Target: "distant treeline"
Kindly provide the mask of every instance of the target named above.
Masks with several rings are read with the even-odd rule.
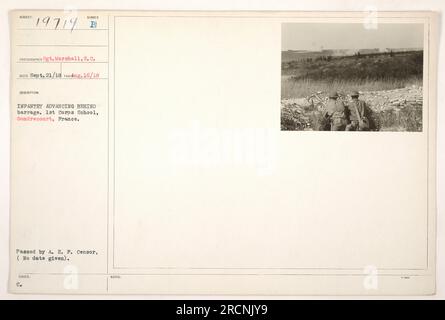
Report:
[[[296,61],[282,62],[282,74],[289,76],[295,80],[381,80],[386,80],[414,78],[421,79],[423,74],[423,51],[408,51],[404,52],[365,53],[357,53],[351,56],[324,56],[310,57]]]

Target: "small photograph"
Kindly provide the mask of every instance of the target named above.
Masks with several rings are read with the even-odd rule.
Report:
[[[353,23],[283,23],[282,28],[281,93],[281,131],[381,131],[422,132],[423,82],[423,24],[403,23],[397,24],[380,23],[374,28],[366,28],[365,24]]]

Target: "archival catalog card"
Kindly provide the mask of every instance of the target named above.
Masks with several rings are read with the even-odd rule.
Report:
[[[10,291],[15,293],[150,294],[327,295],[361,294],[368,295],[418,295],[435,293],[435,164],[437,16],[429,12],[247,12],[49,11],[10,11],[11,45],[11,206]]]

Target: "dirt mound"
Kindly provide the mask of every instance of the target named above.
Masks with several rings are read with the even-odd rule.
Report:
[[[305,108],[312,107],[306,99],[289,99],[287,100],[283,100],[281,104],[281,130],[304,130],[311,127],[310,111],[308,109],[306,112]]]
[[[413,86],[411,87],[391,90],[383,91],[375,91],[365,92],[361,93],[360,98],[368,103],[368,104],[374,111],[379,112],[389,110],[399,111],[404,108],[409,107],[418,106],[422,107],[423,102],[422,95],[422,88],[420,87]]]

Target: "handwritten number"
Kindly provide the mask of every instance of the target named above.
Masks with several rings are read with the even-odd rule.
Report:
[[[71,33],[74,29],[77,23],[77,17],[73,19],[72,17],[70,20],[71,25],[72,23],[71,31]]]
[[[53,19],[57,21],[55,27],[55,29],[57,29],[60,23],[61,18],[55,18]]]
[[[43,17],[42,22],[45,23],[45,26],[49,26],[48,25],[50,21],[50,17],[48,16],[44,18]]]
[[[44,27],[51,27],[54,22],[54,28],[55,30],[59,29],[62,20],[63,19],[59,17],[55,17],[47,16],[42,18],[40,17],[37,18],[35,26],[39,28],[40,24],[44,24]],[[71,32],[75,29],[78,21],[77,17],[73,18],[63,20],[63,29],[67,29],[67,25],[69,25]]]

